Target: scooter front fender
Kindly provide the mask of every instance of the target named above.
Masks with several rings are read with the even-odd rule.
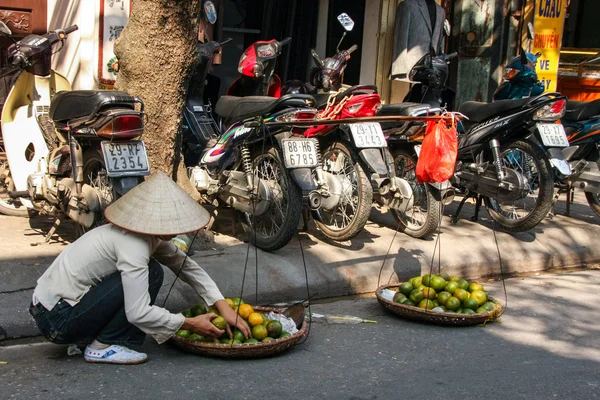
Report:
[[[51,94],[64,90],[70,90],[70,85],[66,78],[54,72],[47,77],[38,77],[24,71],[17,80],[6,100],[2,113],[2,132],[5,149],[16,191],[27,190],[27,176],[37,172],[45,172],[45,166],[48,148],[36,119],[37,112],[47,112],[51,99]],[[30,208],[33,207],[28,200],[23,200],[24,204]]]

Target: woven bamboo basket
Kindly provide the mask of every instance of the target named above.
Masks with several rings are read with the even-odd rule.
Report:
[[[376,292],[376,296],[379,303],[387,310],[401,317],[413,320],[442,325],[465,326],[481,324],[495,320],[502,314],[502,306],[498,301],[492,298],[487,299],[495,304],[495,308],[491,311],[485,313],[469,314],[460,314],[441,312],[435,312],[417,307],[400,304],[388,300],[382,297],[381,292],[384,289],[397,290],[399,285],[390,284],[392,285],[384,285],[378,288]]]
[[[222,344],[197,342],[174,335],[171,339],[172,343],[185,351],[201,355],[205,355],[226,358],[257,358],[273,356],[288,350],[297,344],[299,340],[307,335],[308,331],[308,326],[305,319],[299,331],[285,338],[280,339],[276,339],[270,342],[249,344]],[[283,309],[256,306],[253,310],[261,312],[272,312],[282,313]]]

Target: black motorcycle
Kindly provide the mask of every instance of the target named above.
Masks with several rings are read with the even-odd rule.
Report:
[[[191,182],[201,194],[203,202],[229,206],[242,213],[242,224],[252,242],[258,247],[266,251],[274,251],[286,245],[296,232],[302,211],[302,193],[294,181],[296,169],[291,172],[286,168],[286,160],[306,159],[307,164],[318,165],[316,147],[306,150],[293,136],[293,123],[299,121],[312,121],[316,114],[314,97],[307,95],[289,95],[278,98],[263,96],[238,97],[234,96],[223,96],[217,101],[214,111],[218,119],[213,118],[212,106],[206,102],[205,91],[206,78],[214,56],[229,39],[221,43],[217,42],[199,44],[200,60],[191,82],[184,111],[182,151]],[[271,121],[290,123],[276,128],[264,124]]]
[[[459,146],[455,173],[451,180],[452,185],[465,195],[453,220],[456,221],[464,203],[471,196],[477,198],[475,219],[484,200],[492,218],[508,231],[514,232],[527,231],[537,225],[546,215],[552,207],[554,179],[552,166],[558,178],[570,176],[571,170],[560,149],[569,145],[563,127],[557,122],[565,113],[566,100],[558,93],[548,93],[535,97],[518,100],[503,100],[492,103],[466,102],[457,111],[465,117],[459,125]],[[390,115],[391,107],[410,109],[417,107],[426,107],[418,112],[439,112],[443,109],[451,109],[453,101],[453,92],[444,86],[448,76],[448,62],[455,57],[454,54],[426,55],[414,66],[409,75],[411,80],[417,82],[411,89],[405,100],[409,103],[384,107],[381,113]],[[385,126],[390,139],[390,147],[394,155],[409,151],[417,158],[423,136],[424,126],[412,123]]]

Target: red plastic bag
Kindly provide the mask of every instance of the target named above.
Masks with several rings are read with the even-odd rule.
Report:
[[[454,120],[450,128],[445,120],[441,119],[437,122],[429,121],[427,125],[425,137],[422,144],[416,167],[416,175],[419,183],[430,182],[428,183],[442,182],[449,179],[453,175],[457,156],[458,142],[456,129],[454,125]]]

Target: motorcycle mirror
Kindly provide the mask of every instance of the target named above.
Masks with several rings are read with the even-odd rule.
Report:
[[[324,67],[323,66],[323,63],[316,51],[313,49],[311,49],[311,54],[316,65],[320,68]]]
[[[444,23],[444,32],[445,36],[449,37],[451,33],[451,26],[447,18],[446,20],[445,18]]]
[[[206,1],[204,4],[204,12],[206,16],[209,23],[213,25],[216,23],[217,17],[217,13],[216,8],[212,1]]]
[[[340,40],[337,45],[336,50],[336,52],[340,53],[340,47],[343,41],[347,34],[347,32],[344,32]]]
[[[528,63],[527,55],[525,50],[524,50],[522,46],[520,49],[520,60],[522,65],[527,65]]]
[[[12,35],[12,31],[8,27],[3,21],[0,21],[0,33],[4,34],[4,35],[8,36]]]
[[[535,35],[534,31],[534,27],[532,23],[530,21],[527,25],[527,33],[528,39],[533,40]]]
[[[340,23],[346,31],[351,31],[354,27],[354,21],[345,13],[343,13],[339,15],[338,14],[337,18]]]

